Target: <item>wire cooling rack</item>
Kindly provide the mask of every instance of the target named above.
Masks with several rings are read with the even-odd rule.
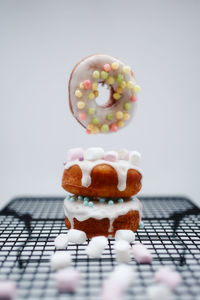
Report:
[[[22,299],[50,299],[98,300],[100,293],[102,282],[113,269],[116,264],[113,248],[114,240],[110,239],[108,247],[105,250],[101,259],[89,259],[84,250],[88,243],[80,245],[70,244],[66,250],[71,252],[73,260],[73,266],[79,270],[82,275],[80,288],[76,294],[62,294],[58,293],[55,287],[54,274],[50,269],[49,264],[49,257],[55,249],[53,243],[56,236],[61,233],[66,233],[66,228],[64,224],[63,203],[63,198],[36,197],[30,198],[17,198],[10,202],[7,208],[23,214],[29,213],[32,217],[31,225],[32,229],[32,238],[27,240],[28,234],[24,222],[16,217],[10,216],[0,215],[0,280],[8,279],[16,281],[17,287],[17,300]],[[151,250],[153,257],[153,261],[152,265],[144,264],[146,265],[138,264],[133,259],[130,263],[138,275],[137,278],[127,292],[124,298],[126,300],[136,299],[139,300],[146,299],[146,291],[147,287],[154,283],[153,274],[163,265],[167,265],[174,268],[181,273],[183,279],[182,284],[175,290],[175,299],[196,299],[200,292],[200,220],[199,216],[193,214],[186,216],[182,219],[176,232],[176,238],[172,237],[173,220],[170,216],[174,213],[196,208],[192,202],[184,198],[172,197],[140,197],[143,204],[143,218],[145,227],[138,230],[136,240],[141,241]],[[17,258],[19,247],[25,243],[21,253],[21,258],[24,266],[20,269]],[[184,244],[186,264],[180,266],[180,257],[183,252],[183,246]]]

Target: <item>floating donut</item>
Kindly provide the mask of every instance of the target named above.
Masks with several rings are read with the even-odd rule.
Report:
[[[104,133],[115,132],[126,125],[132,117],[136,102],[137,99],[136,94],[140,91],[140,87],[136,83],[133,72],[129,66],[127,66],[119,60],[109,55],[93,55],[84,59],[76,65],[71,74],[69,82],[69,104],[72,113],[79,123],[85,128],[87,133],[91,133],[95,134],[100,132]],[[98,89],[99,85],[107,85],[110,92],[110,96],[107,102],[99,106],[95,100],[98,96]]]

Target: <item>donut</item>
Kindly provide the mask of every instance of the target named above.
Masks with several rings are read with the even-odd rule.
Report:
[[[137,98],[136,94],[140,91],[140,87],[136,83],[134,75],[130,67],[119,60],[111,56],[98,54],[99,55],[92,55],[79,62],[74,68],[71,74],[69,82],[69,104],[71,112],[78,122],[85,128],[87,133],[97,134],[98,133],[106,133],[115,132],[126,125],[132,117],[135,107]],[[105,86],[109,89],[110,95],[108,101],[104,104],[101,105],[97,104],[96,100],[99,94],[98,89],[100,85]]]
[[[123,229],[137,230],[141,220],[141,213],[142,207],[140,202],[137,198],[132,196],[137,194],[141,188],[142,184],[142,172],[138,166],[141,158],[140,154],[136,151],[128,151],[123,149],[118,152],[114,151],[104,151],[104,148],[93,147],[85,150],[78,148],[70,149],[67,154],[67,158],[64,164],[64,170],[62,180],[62,188],[74,195],[68,195],[64,201],[65,223],[68,229],[73,228],[85,231],[88,238],[99,235],[114,236],[116,230]]]

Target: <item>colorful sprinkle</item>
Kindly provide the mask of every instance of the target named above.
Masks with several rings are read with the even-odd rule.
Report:
[[[106,119],[110,121],[113,119],[113,115],[111,114],[107,114]]]
[[[94,126],[94,128],[91,132],[93,133],[91,134],[96,134],[100,132],[99,128],[96,126]]]
[[[136,94],[137,93],[141,91],[141,87],[139,85],[135,85],[133,88],[133,90]]]
[[[108,85],[110,85],[114,84],[114,80],[115,81],[113,77],[109,76],[107,79],[107,81],[106,81]]]
[[[97,117],[93,117],[95,118],[92,118],[92,123],[96,125],[99,124],[99,119]]]
[[[100,75],[101,79],[105,80],[106,79],[108,78],[108,73],[104,71],[101,71]]]
[[[107,124],[103,124],[101,127],[101,131],[105,133],[109,131],[109,126]]]
[[[81,98],[82,96],[82,92],[81,91],[77,89],[75,92],[75,96],[78,98]]]
[[[96,99],[98,97],[99,93],[96,89],[93,93],[94,93]]]
[[[119,100],[121,96],[120,94],[116,93],[115,94],[114,92],[113,97],[115,100]]]
[[[118,92],[116,93],[122,94],[123,92],[123,88],[119,86],[116,91]]]
[[[89,89],[91,89],[91,81],[90,80],[86,80],[83,82],[84,88],[88,90]]]
[[[123,120],[129,120],[130,118],[130,114],[129,114],[125,112],[123,115]]]
[[[117,126],[120,127],[120,128],[124,126],[124,122],[120,120],[117,122]]]
[[[131,102],[125,102],[124,105],[124,109],[126,110],[130,110],[131,108]]]
[[[119,67],[119,63],[117,62],[113,62],[111,65],[111,66],[113,70],[117,70]]]
[[[113,200],[109,200],[108,203],[108,205],[114,205],[114,201]]]
[[[113,132],[117,132],[118,131],[118,127],[117,124],[114,123],[110,125],[110,130]]]
[[[128,74],[131,70],[130,66],[124,66],[122,69],[123,73]]]
[[[84,112],[80,112],[82,113],[79,113],[79,119],[83,121],[86,120],[86,114]]]
[[[123,119],[123,112],[121,111],[117,111],[115,114],[116,119],[121,120],[119,119]]]
[[[130,89],[134,88],[134,83],[132,81],[128,81],[126,85],[127,88]]]
[[[94,91],[98,89],[98,83],[94,82],[93,84],[92,82],[92,90]]]
[[[89,207],[93,207],[94,205],[95,204],[91,201],[89,201],[88,204]]]
[[[105,203],[106,199],[104,198],[99,198],[99,202],[101,203]]]
[[[94,93],[89,93],[88,96],[89,101],[90,100],[94,100],[95,96]]]
[[[83,196],[79,195],[81,196],[78,196],[78,200],[82,201],[83,200]]]
[[[80,84],[80,89],[84,89],[84,85],[82,81]]]
[[[134,94],[130,99],[131,102],[135,102],[137,99],[137,98]]]
[[[84,109],[85,107],[85,103],[82,101],[78,101],[77,104],[78,109]]]
[[[124,89],[126,86],[126,81],[123,80],[120,84],[120,87]]]
[[[118,74],[116,80],[119,84],[120,83],[123,81],[124,77],[122,74]]]
[[[106,64],[103,66],[103,70],[107,72],[110,72],[111,68],[112,67],[108,64]]]
[[[93,78],[97,79],[101,76],[100,75],[99,71],[95,70],[92,75]]]
[[[118,203],[123,203],[124,202],[123,198],[118,198],[117,202],[118,200]]]
[[[95,108],[90,107],[89,109],[88,107],[88,113],[89,115],[93,115],[95,112]]]
[[[86,134],[91,134],[91,131],[88,129],[86,129]]]

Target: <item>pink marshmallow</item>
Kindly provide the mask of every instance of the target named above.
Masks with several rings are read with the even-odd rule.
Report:
[[[75,269],[71,268],[67,268],[59,271],[55,274],[56,286],[59,292],[76,292],[77,289],[79,285],[80,279],[80,273]]]
[[[9,300],[14,299],[14,298],[16,294],[16,286],[15,282],[7,280],[3,281],[0,281],[0,299],[7,299]]]
[[[121,149],[120,151],[119,149],[118,155],[120,160],[129,160],[129,151],[125,149]]]
[[[123,293],[123,289],[119,283],[118,281],[112,280],[107,280],[106,282],[105,280],[102,291],[101,300],[110,300],[121,299]]]
[[[181,283],[182,279],[180,273],[177,272],[170,269],[169,267],[165,266],[163,267],[161,267],[155,274],[155,280],[162,283],[166,284],[170,289],[174,289]]]
[[[76,160],[76,159],[83,160],[83,152],[84,152],[82,148],[73,148],[69,150],[68,149],[67,156],[67,161],[71,161]]]
[[[116,162],[118,159],[118,153],[115,151],[109,151],[105,153],[104,156],[104,160],[112,162]]]
[[[139,243],[132,245],[132,252],[135,259],[138,263],[144,263],[148,264],[152,263],[152,256],[150,252],[144,244]]]

